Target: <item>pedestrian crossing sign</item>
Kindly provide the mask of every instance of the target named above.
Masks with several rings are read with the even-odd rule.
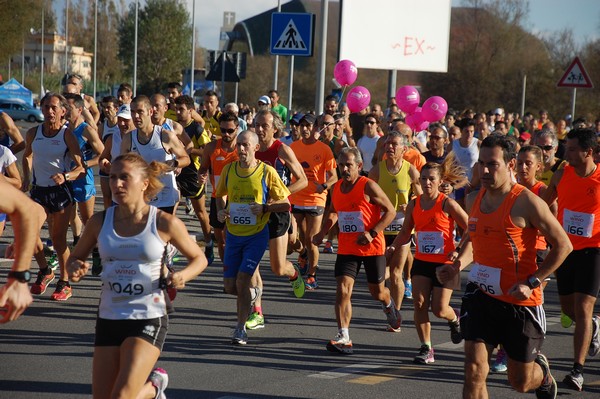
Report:
[[[314,28],[314,14],[306,13],[273,13],[271,20],[271,39],[270,54],[277,55],[312,56]]]

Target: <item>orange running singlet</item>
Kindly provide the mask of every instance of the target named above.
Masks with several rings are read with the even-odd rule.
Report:
[[[216,189],[222,171],[225,165],[238,160],[238,156],[237,152],[234,147],[233,152],[226,152],[222,147],[222,139],[218,139],[215,151],[209,155],[211,163],[210,178],[211,184],[213,188],[211,197],[215,198]]]
[[[385,243],[383,234],[380,231],[370,244],[366,245],[357,245],[357,239],[363,232],[367,232],[374,227],[380,218],[381,208],[368,202],[365,198],[365,187],[369,179],[361,175],[349,193],[343,193],[341,190],[342,181],[338,181],[333,187],[332,198],[332,203],[338,216],[339,235],[338,236],[338,254],[347,255],[368,256],[383,255],[385,250]]]
[[[482,188],[475,200],[469,218],[468,229],[473,244],[474,260],[469,276],[469,281],[477,284],[483,292],[505,302],[523,306],[537,306],[543,303],[542,291],[539,287],[533,290],[532,295],[526,300],[519,300],[508,294],[509,289],[517,282],[526,280],[528,276],[537,271],[535,245],[537,232],[536,228],[521,228],[513,224],[510,215],[512,207],[520,193],[527,188],[519,184],[515,184],[505,198],[502,204],[494,211],[490,213],[484,213],[480,210],[481,202],[486,190]]]
[[[558,199],[558,219],[566,232],[575,250],[600,247],[600,167],[596,167],[596,170],[588,177],[579,177],[572,166],[566,165],[564,169],[563,175],[557,187]]]
[[[451,263],[448,258],[448,254],[455,249],[452,231],[454,227],[454,220],[443,211],[443,206],[446,200],[447,196],[440,192],[432,208],[425,211],[421,206],[422,195],[415,200],[415,204],[412,215],[414,222],[414,227],[416,234],[416,247],[415,258],[423,261],[435,263]]]

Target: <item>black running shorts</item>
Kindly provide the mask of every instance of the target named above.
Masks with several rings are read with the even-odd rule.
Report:
[[[584,248],[584,249],[572,251],[567,257],[561,266],[556,271],[557,286],[559,295],[569,295],[575,293],[580,293],[592,296],[597,298],[600,288],[600,248]]]
[[[95,346],[120,346],[127,338],[134,337],[143,339],[155,346],[161,351],[164,344],[169,324],[168,317],[166,315],[160,318],[136,320],[113,320],[97,318],[96,331]]]
[[[356,280],[362,264],[364,264],[365,272],[367,278],[367,282],[373,284],[379,284],[385,280],[386,260],[384,255],[366,256],[348,255],[338,254],[335,264],[335,277],[342,276],[349,276]]]

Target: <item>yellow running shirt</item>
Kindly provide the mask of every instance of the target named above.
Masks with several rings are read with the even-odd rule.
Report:
[[[250,236],[262,231],[269,219],[270,213],[263,214],[258,216],[251,213],[249,203],[267,204],[269,200],[277,201],[288,197],[290,193],[275,170],[275,169],[259,160],[258,165],[252,169],[241,168],[238,161],[225,165],[216,190],[216,197],[228,196],[227,208],[230,217],[226,221],[227,229],[231,234],[239,236]]]
[[[382,189],[394,207],[397,212],[401,205],[408,204],[411,187],[411,181],[409,173],[411,164],[406,160],[402,159],[402,164],[397,174],[393,175],[388,171],[385,159],[379,163],[379,175],[378,184]],[[400,231],[404,222],[404,213],[398,211],[393,221],[384,230],[384,235],[397,235]]]

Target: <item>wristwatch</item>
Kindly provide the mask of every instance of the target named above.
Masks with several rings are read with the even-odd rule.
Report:
[[[369,229],[369,233],[373,239],[374,238],[376,237],[378,233],[373,229],[371,229],[370,231]]]
[[[70,176],[69,173],[63,173],[63,177],[64,175],[65,182],[68,181]]]
[[[22,283],[26,283],[30,281],[31,279],[31,274],[29,270],[25,270],[27,271],[10,271],[8,274],[8,278],[11,279],[15,279],[20,282]]]
[[[532,289],[538,288],[542,283],[540,279],[533,275],[530,275],[527,280],[527,285]]]
[[[327,183],[322,183],[324,184],[321,184],[323,188],[323,189],[327,189],[328,187]]]

